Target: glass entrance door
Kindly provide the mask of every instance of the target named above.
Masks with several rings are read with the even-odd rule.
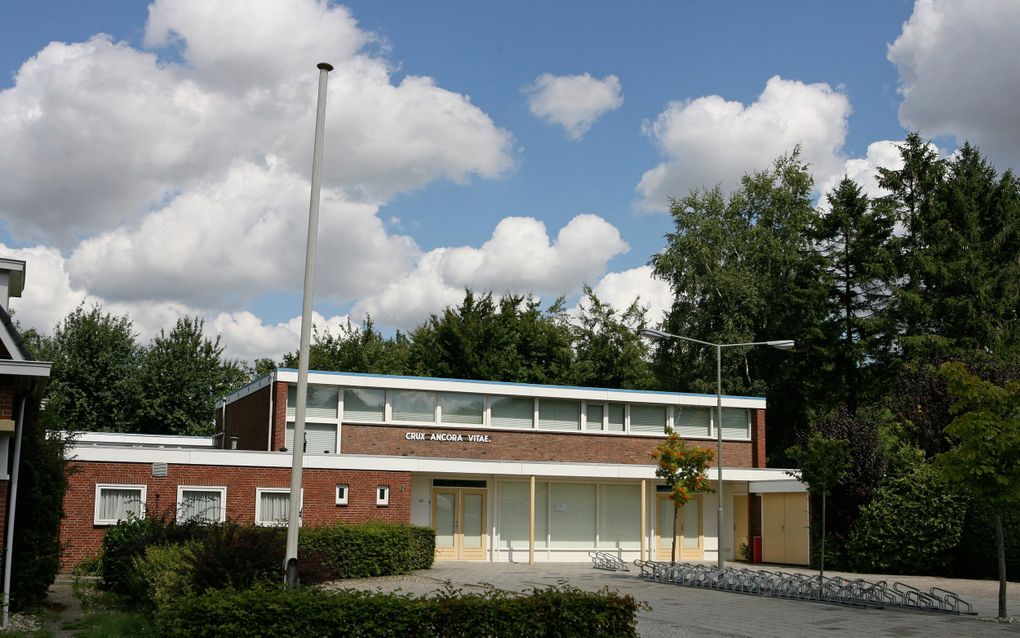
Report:
[[[444,488],[434,488],[433,493],[433,522],[436,533],[436,560],[481,560],[485,559],[486,541],[486,492],[481,490]]]

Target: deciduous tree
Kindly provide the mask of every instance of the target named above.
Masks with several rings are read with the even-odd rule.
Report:
[[[667,438],[659,444],[652,456],[657,462],[656,476],[666,482],[670,489],[669,499],[674,503],[673,537],[671,541],[671,562],[677,562],[676,538],[679,527],[679,510],[686,505],[694,495],[710,491],[707,471],[714,457],[713,449],[690,446],[671,428],[666,429]]]

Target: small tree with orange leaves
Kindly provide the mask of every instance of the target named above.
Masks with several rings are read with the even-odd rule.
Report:
[[[674,505],[673,535],[671,545],[671,562],[676,563],[676,536],[680,509],[688,503],[694,495],[712,491],[708,486],[707,470],[714,458],[714,453],[711,449],[689,446],[672,428],[666,427],[667,439],[658,445],[652,456],[659,463],[655,473],[657,477],[665,481],[670,488],[670,498]]]

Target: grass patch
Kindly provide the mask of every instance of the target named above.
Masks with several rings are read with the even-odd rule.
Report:
[[[151,621],[143,615],[129,612],[105,610],[93,612],[78,620],[64,624],[63,629],[77,631],[76,637],[84,638],[154,638],[156,633]]]

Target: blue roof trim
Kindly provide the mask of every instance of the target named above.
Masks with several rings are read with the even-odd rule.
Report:
[[[337,375],[362,377],[367,378],[445,381],[463,383],[506,385],[525,387],[604,391],[623,393],[658,394],[668,396],[717,397],[715,394],[673,392],[665,391],[605,388],[546,384],[536,384],[517,382],[494,381],[416,376],[330,371],[309,370],[309,374]],[[765,397],[757,397],[738,395],[724,395],[723,398],[740,399],[765,400]],[[278,368],[279,371],[298,373],[298,369],[290,368]]]

